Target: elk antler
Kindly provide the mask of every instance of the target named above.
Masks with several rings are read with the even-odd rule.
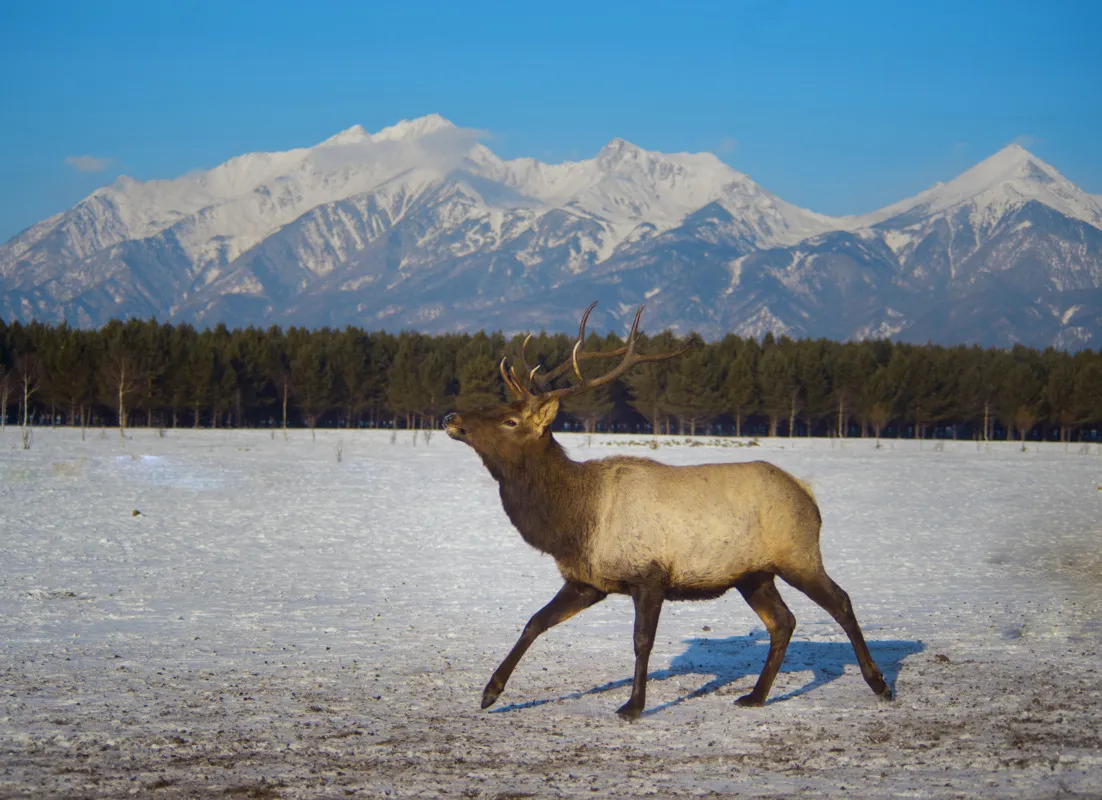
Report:
[[[523,400],[536,395],[564,398],[611,382],[637,364],[667,360],[680,355],[690,348],[688,344],[673,352],[643,355],[635,353],[639,323],[645,305],[641,305],[637,311],[626,344],[612,351],[589,353],[583,351],[586,325],[589,317],[598,301],[594,301],[584,312],[579,327],[579,334],[572,351],[571,359],[544,375],[536,375],[540,365],[530,368],[525,357],[525,349],[532,336],[527,336],[521,347],[520,360],[523,368],[529,372],[530,389],[525,389],[521,386],[514,370],[510,368],[512,383],[505,373],[504,358],[501,366],[502,374],[510,388]],[[621,356],[622,360],[616,367],[607,373],[591,380],[585,379],[580,370],[579,361]],[[572,370],[579,380],[573,386],[551,390],[550,386],[554,380]]]
[[[499,365],[500,372],[506,387],[520,400],[527,400],[531,398],[532,394],[519,380],[514,368],[511,365],[507,373],[506,368],[506,358],[503,357]]]
[[[536,375],[541,366],[529,367],[526,358],[526,348],[531,338],[529,334],[521,345],[520,360],[523,369],[529,372],[529,384],[538,393],[544,393],[549,389],[555,380],[573,369],[573,358],[565,362],[546,374]],[[594,353],[578,352],[578,360],[588,360],[618,357],[624,355],[627,351],[627,346],[610,351],[598,352]],[[588,319],[597,302],[595,301],[585,310],[579,326],[579,333],[577,341],[583,342],[585,338],[585,332]]]

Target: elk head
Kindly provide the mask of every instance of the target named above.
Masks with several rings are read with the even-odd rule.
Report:
[[[505,405],[469,412],[449,414],[444,420],[447,434],[452,438],[469,444],[485,459],[492,456],[510,463],[519,463],[534,443],[550,441],[551,425],[557,416],[561,399],[610,383],[638,364],[666,360],[682,354],[689,345],[672,352],[644,355],[636,353],[637,333],[644,306],[639,306],[625,346],[612,351],[588,353],[583,350],[587,320],[596,304],[596,300],[584,311],[570,360],[541,375],[540,366],[528,367],[525,350],[532,336],[525,338],[521,348],[520,361],[527,374],[527,386],[519,377],[514,367],[508,366],[504,357],[499,366],[504,383],[516,400]],[[621,357],[617,366],[599,377],[585,379],[580,368],[580,362],[593,359]],[[571,370],[577,379],[576,384],[552,390],[551,383]]]

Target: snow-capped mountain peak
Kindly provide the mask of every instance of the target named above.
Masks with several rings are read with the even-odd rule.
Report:
[[[319,143],[318,147],[331,146],[336,146],[361,143],[371,141],[373,137],[360,124],[356,124]]]
[[[403,120],[396,124],[385,128],[370,137],[377,142],[385,141],[404,140],[418,138],[442,129],[455,127],[450,121],[437,114],[433,113],[413,120]]]
[[[619,163],[625,160],[636,160],[646,156],[646,151],[621,138],[614,138],[607,143],[597,155],[597,163],[604,168],[612,168]]]
[[[966,204],[972,207],[975,220],[1000,218],[1008,209],[1036,200],[1072,218],[1081,220],[1102,229],[1102,207],[1095,198],[1081,190],[1065,178],[1054,168],[1018,144],[1010,144],[947,183],[939,183],[911,198],[891,205],[858,219],[865,224],[872,224],[898,217],[909,219],[920,216],[925,217],[945,212]]]

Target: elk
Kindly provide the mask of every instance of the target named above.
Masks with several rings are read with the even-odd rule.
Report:
[[[865,681],[878,696],[891,700],[892,692],[872,658],[846,593],[824,571],[819,544],[821,517],[814,497],[804,484],[767,461],[672,467],[649,459],[620,456],[581,462],[572,461],[550,432],[563,398],[610,383],[638,364],[674,358],[686,350],[646,355],[636,352],[641,305],[624,346],[607,353],[584,353],[585,326],[595,302],[584,313],[570,360],[545,374],[527,366],[524,342],[519,358],[528,375],[526,386],[503,358],[499,372],[516,401],[500,406],[445,417],[447,435],[472,447],[498,484],[502,504],[510,520],[528,544],[553,557],[565,582],[558,594],[530,618],[517,642],[488,681],[480,704],[484,710],[496,701],[524,653],[540,634],[614,593],[630,595],[634,604],[634,679],[630,698],[616,713],[632,721],[644,710],[649,657],[664,600],[712,599],[735,587],[764,623],[771,639],[765,665],[752,690],[736,701],[739,706],[763,706],[783,659],[796,622],[773,582],[777,575],[830,613],[848,635]],[[599,377],[584,378],[579,365],[583,360],[619,356],[619,364]],[[550,388],[553,381],[571,370],[578,382],[564,388]]]

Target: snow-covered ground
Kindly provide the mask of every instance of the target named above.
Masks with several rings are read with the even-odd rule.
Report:
[[[1013,444],[949,443],[942,449],[906,442],[771,440],[757,446],[688,446],[680,438],[650,452],[644,439],[562,437],[576,459],[630,452],[679,463],[767,458],[810,482],[822,505],[826,567],[851,596],[874,656],[898,693],[895,703],[881,702],[864,685],[844,635],[822,610],[782,584],[799,625],[766,707],[742,709],[732,703],[754,683],[767,647],[761,624],[735,592],[711,602],[665,604],[652,661],[647,714],[631,724],[612,713],[629,695],[632,664],[630,600],[614,597],[546,634],[529,652],[493,710],[479,711],[481,689],[528,619],[560,586],[553,562],[526,547],[500,509],[495,486],[472,451],[439,433],[427,444],[382,432],[291,432],[289,440],[260,431],[133,431],[124,448],[116,431],[36,430],[31,450],[20,450],[18,429],[7,428],[0,444],[0,796],[55,797],[619,797],[713,795],[832,797],[1077,797],[1102,794],[1102,456],[1048,444],[1021,454]]]

